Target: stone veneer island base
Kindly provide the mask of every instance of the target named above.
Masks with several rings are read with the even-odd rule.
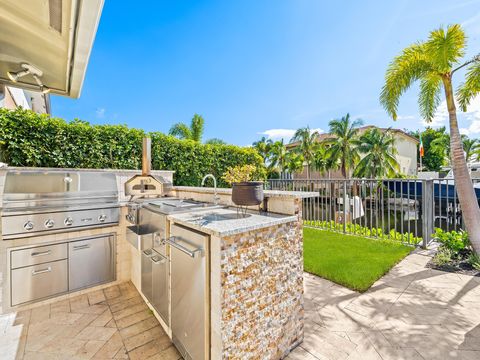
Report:
[[[212,318],[218,311],[221,315],[214,326],[221,332],[221,343],[216,345],[222,358],[231,359],[236,358],[247,359],[279,359],[284,357],[303,340],[304,307],[303,300],[303,264],[302,227],[297,221],[222,238],[219,244],[220,259],[212,262],[212,273],[220,272],[219,290],[212,285],[212,291],[218,298],[212,297]],[[213,354],[214,346],[212,348],[212,359],[221,358]]]
[[[283,359],[303,340],[304,323],[303,274],[302,196],[313,196],[309,193],[289,193],[265,192],[271,196],[266,206],[276,208],[276,214],[270,213],[259,215],[257,210],[249,219],[223,222],[202,224],[189,221],[187,213],[170,217],[170,222],[192,227],[195,230],[210,234],[210,286],[211,324],[210,341],[211,359]],[[176,197],[208,201],[208,197],[213,195],[213,189],[178,187],[174,189]],[[231,205],[228,190],[223,189],[219,196],[225,205]],[[286,213],[278,214],[282,208]],[[225,208],[225,212],[234,210]]]

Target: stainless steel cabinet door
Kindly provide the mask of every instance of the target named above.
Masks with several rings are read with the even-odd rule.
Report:
[[[115,280],[115,245],[113,236],[106,236],[82,240],[74,241],[69,243],[69,290],[75,290],[110,281]]]
[[[171,325],[173,341],[184,357],[190,359],[209,359],[209,320],[208,271],[208,236],[173,224],[171,237],[168,241],[170,246],[171,262]]]
[[[13,306],[32,301],[64,293],[68,291],[67,260],[59,261],[26,267],[11,270],[11,305]]]
[[[152,263],[151,258],[153,254],[153,249],[146,249],[142,251],[141,264],[141,291],[143,295],[147,298],[149,302],[152,302],[153,295],[152,294]]]
[[[168,260],[164,255],[156,254],[151,257],[152,265],[152,305],[167,325],[169,327],[169,302],[168,269]]]

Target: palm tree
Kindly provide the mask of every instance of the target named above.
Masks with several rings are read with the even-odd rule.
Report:
[[[262,157],[265,166],[269,158],[272,146],[272,140],[265,138],[267,137],[262,137],[261,139],[257,141],[252,144],[253,146]]]
[[[272,144],[270,151],[270,166],[273,168],[278,168],[280,173],[282,173],[286,170],[287,166],[288,151],[286,150],[283,139],[281,140],[276,142]]]
[[[326,172],[330,173],[330,171],[334,166],[334,165],[330,156],[330,153],[328,148],[324,143],[320,143],[316,151],[314,158],[313,165],[314,169],[318,171],[322,174],[326,173]],[[329,177],[330,179],[330,175],[329,173]]]
[[[326,140],[326,143],[329,147],[329,155],[332,160],[332,163],[339,165],[344,178],[347,178],[349,172],[355,165],[358,162],[359,158],[358,150],[356,148],[356,141],[358,137],[358,128],[362,125],[362,121],[358,119],[354,121],[350,121],[350,115],[348,114],[340,119],[331,120],[329,123],[329,131],[335,137],[330,140]]]
[[[304,160],[303,155],[293,152],[288,152],[287,154],[286,165],[286,169],[292,174],[299,172],[303,170],[304,162]]]
[[[310,179],[310,169],[314,159],[316,150],[317,150],[319,145],[318,140],[319,133],[316,131],[311,131],[309,126],[302,128],[298,129],[291,140],[291,142],[300,142],[299,146],[297,147],[297,151],[303,155],[304,161],[306,164],[307,174],[307,178]]]
[[[374,178],[381,177],[393,177],[399,172],[399,165],[395,156],[397,153],[395,146],[395,138],[389,129],[386,131],[381,131],[377,128],[373,128],[361,135],[357,142],[357,148],[360,153],[365,154],[356,167],[353,175],[360,177]]]
[[[177,137],[181,139],[185,139],[192,140],[198,142],[202,142],[202,137],[204,130],[204,120],[202,116],[195,113],[192,119],[190,126],[183,123],[177,123],[172,126],[169,131],[169,134]]]
[[[228,144],[223,140],[218,138],[212,138],[206,141],[205,140],[205,144],[216,145],[224,145]]]
[[[463,149],[465,153],[465,159],[467,163],[471,160],[478,158],[478,147],[479,149],[478,139],[469,139],[466,135],[463,139]]]
[[[440,154],[443,158],[443,165],[448,165],[450,157],[450,135],[446,133],[443,133],[438,137],[431,142],[431,149],[438,154]]]
[[[443,87],[449,115],[450,135],[450,150],[451,160],[458,196],[467,230],[473,247],[480,254],[480,211],[472,184],[463,150],[462,141],[459,130],[457,118],[454,92],[452,82],[453,75],[461,68],[468,66],[465,76],[465,82],[458,87],[456,93],[456,98],[461,109],[465,111],[473,98],[480,93],[480,56],[478,55],[471,60],[460,64],[461,60],[465,53],[466,37],[460,25],[450,25],[446,29],[442,27],[431,32],[428,39],[422,42],[418,42],[404,49],[401,54],[394,59],[387,69],[384,85],[381,92],[380,101],[387,112],[395,121],[397,117],[397,110],[400,96],[416,81],[420,81],[420,92],[418,101],[420,112],[423,118],[428,121],[432,120],[441,100],[441,92]]]

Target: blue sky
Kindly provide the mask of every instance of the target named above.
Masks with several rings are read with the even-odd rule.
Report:
[[[308,125],[312,128],[327,130],[329,120],[343,116],[348,112],[354,117],[360,117],[368,124],[413,129],[424,128],[416,106],[417,87],[412,88],[402,99],[399,111],[400,119],[396,122],[389,119],[377,101],[388,62],[404,47],[427,37],[429,31],[441,25],[462,23],[469,37],[468,57],[480,52],[480,0],[378,1],[264,0],[194,1],[160,1],[139,2],[106,0],[80,99],[52,96],[53,115],[69,120],[78,118],[95,123],[126,124],[130,126],[165,132],[176,122],[189,122],[194,113],[200,113],[206,120],[205,139],[216,137],[233,144],[248,145],[264,134],[277,138],[283,135],[287,140],[294,129]],[[472,136],[480,136],[480,98],[459,118],[462,131]],[[443,104],[434,121],[435,127],[446,123],[446,114]]]

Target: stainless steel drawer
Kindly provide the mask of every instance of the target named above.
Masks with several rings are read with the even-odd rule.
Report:
[[[53,245],[36,247],[32,248],[17,250],[13,250],[11,253],[11,269],[12,269],[39,264],[65,259],[67,258],[68,251],[67,244],[63,243],[64,244],[57,244]]]
[[[13,306],[32,301],[64,293],[68,291],[68,260],[61,260],[53,262],[11,270],[11,305]]]

